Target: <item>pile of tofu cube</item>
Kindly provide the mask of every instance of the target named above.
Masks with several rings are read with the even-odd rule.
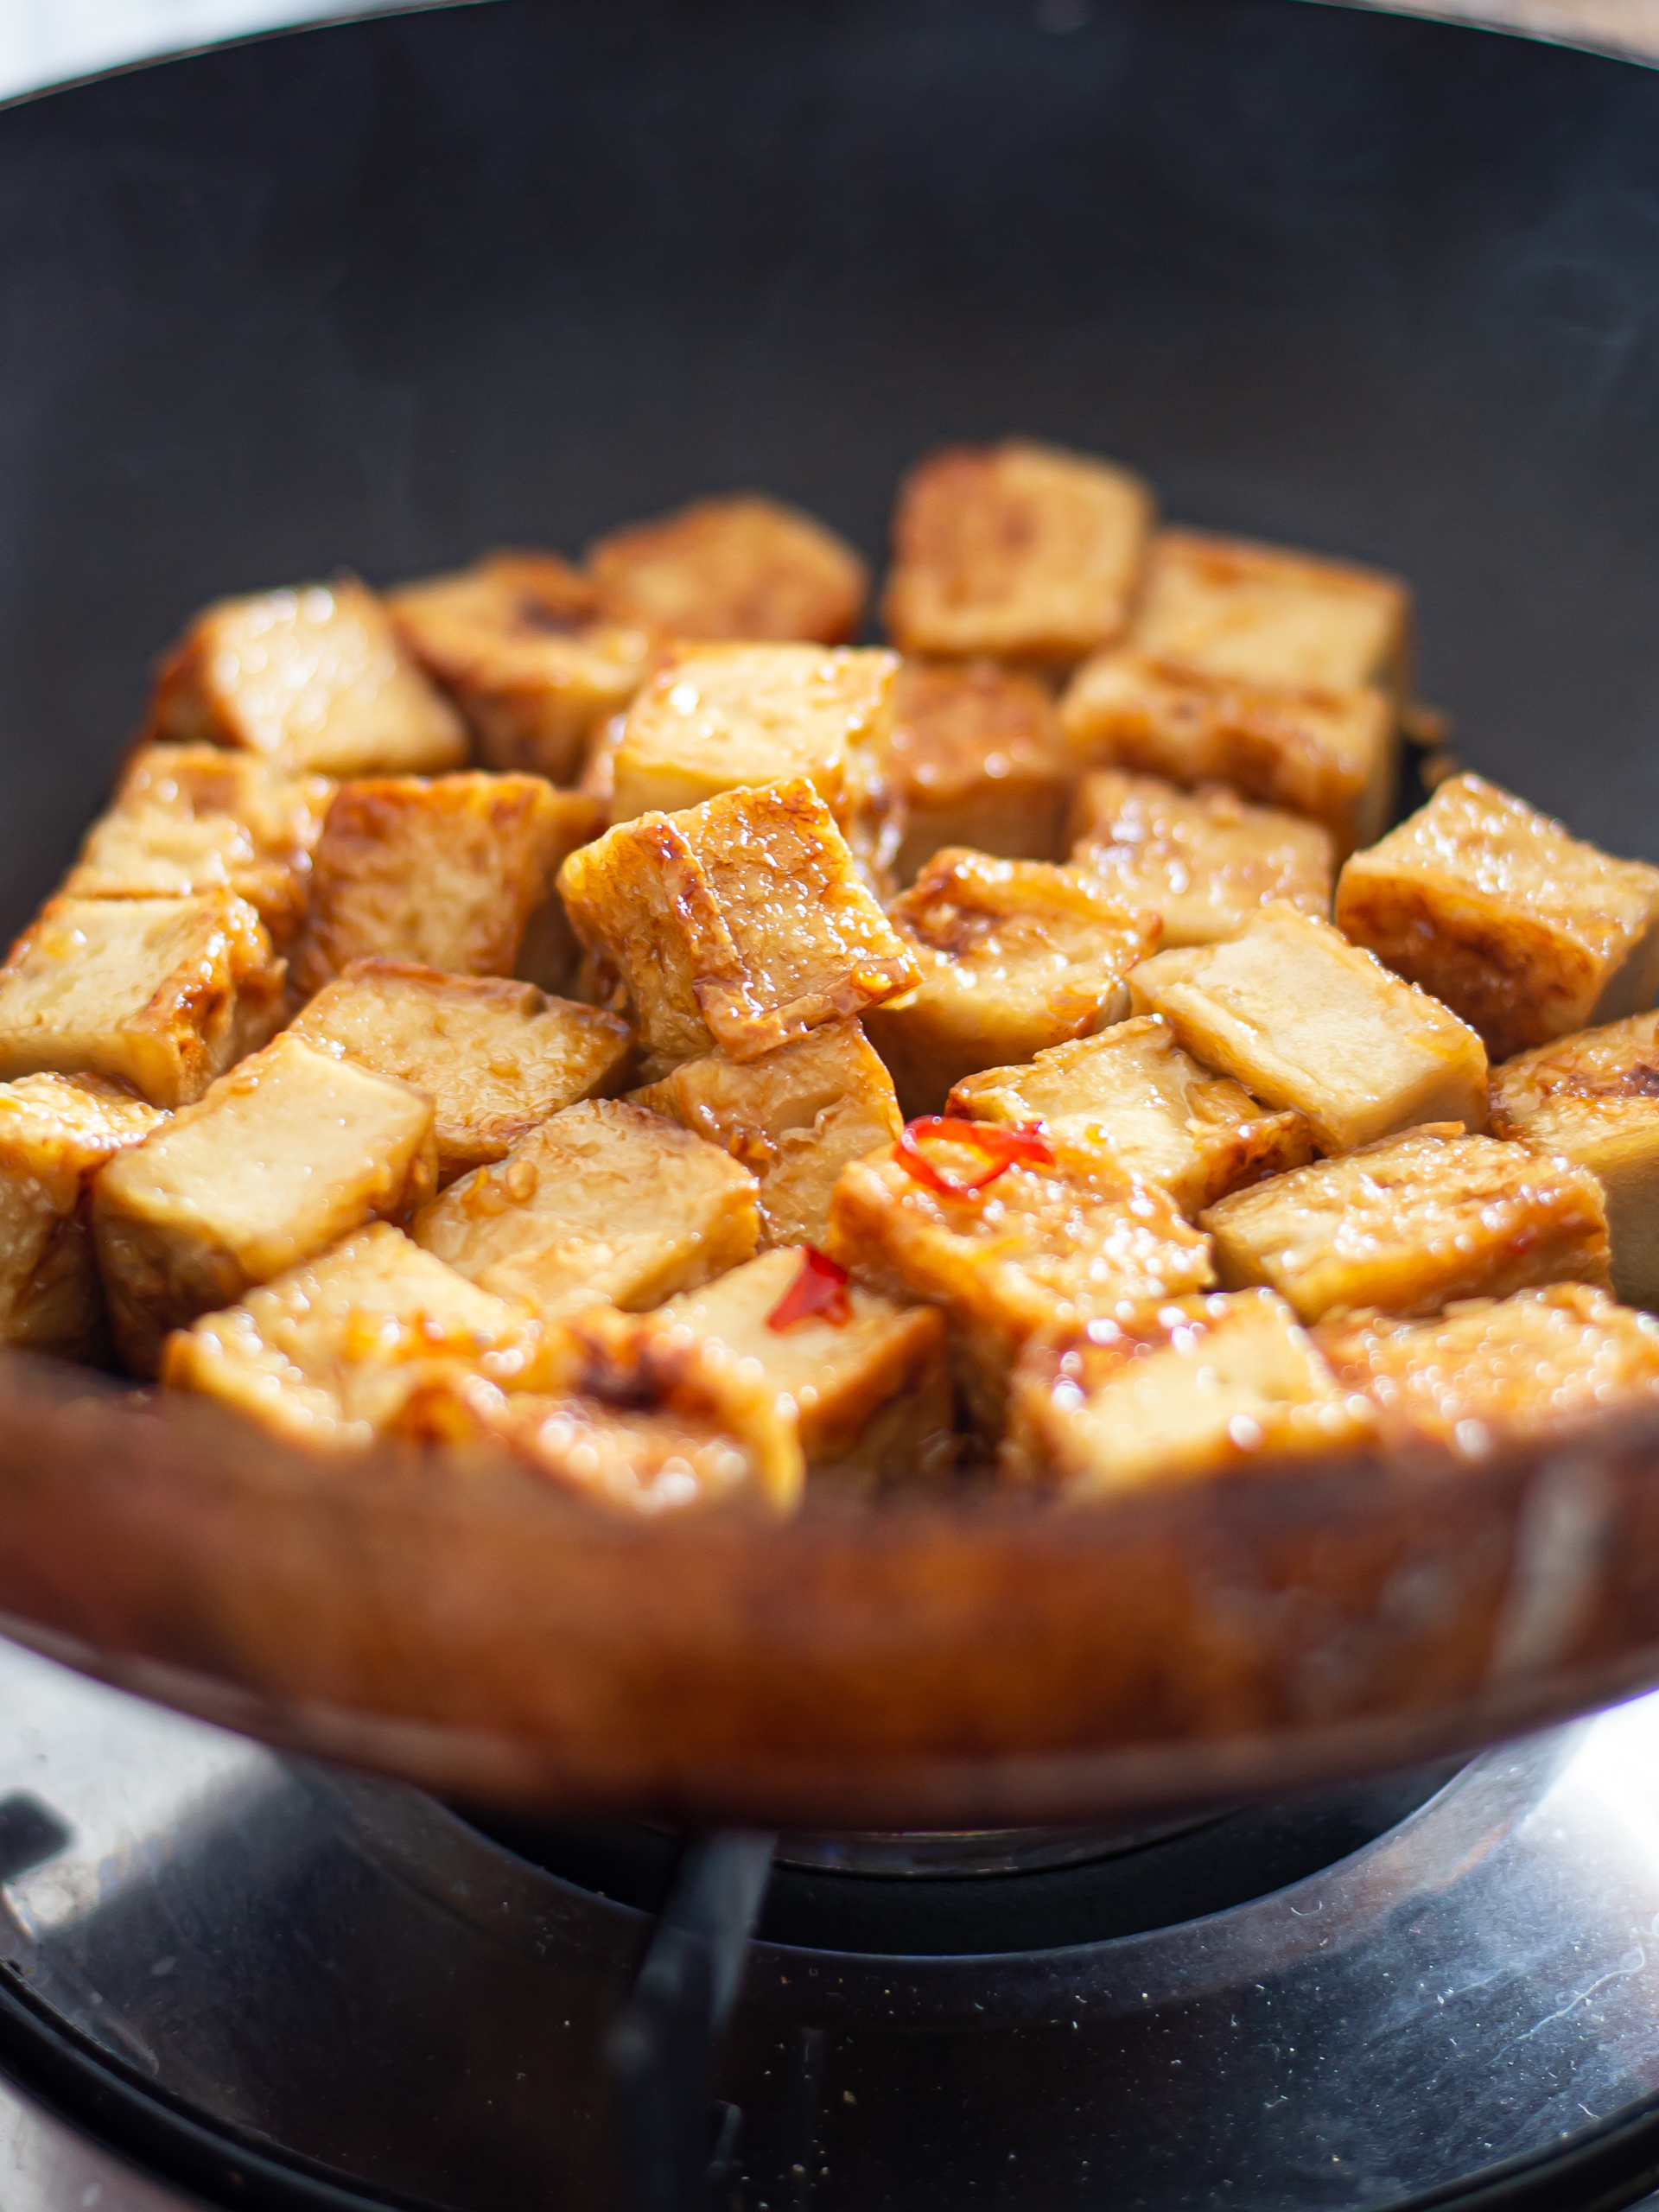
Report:
[[[1659,868],[1610,857],[1477,775],[1448,772],[1421,810],[1389,830],[1410,677],[1410,602],[1398,580],[1344,562],[1160,525],[1148,488],[1114,464],[1019,441],[930,455],[901,486],[880,614],[890,645],[862,645],[868,574],[827,528],[764,497],[713,498],[563,557],[514,551],[379,596],[353,578],[220,602],[199,615],[161,668],[141,734],[73,868],[0,969],[0,1340],[206,1396],[340,1468],[384,1439],[470,1467],[480,1454],[624,1513],[996,1485],[1071,1501],[1316,1460],[1346,1447],[1456,1464],[1658,1400]]]

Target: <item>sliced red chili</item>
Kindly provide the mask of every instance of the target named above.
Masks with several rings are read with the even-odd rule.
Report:
[[[902,1163],[913,1178],[941,1194],[960,1197],[976,1196],[1016,1164],[1052,1166],[1054,1155],[1039,1122],[1011,1127],[931,1115],[913,1120],[904,1128],[896,1147]],[[924,1138],[943,1138],[977,1152],[986,1163],[983,1170],[962,1178],[945,1172],[927,1157],[919,1141]]]
[[[813,1247],[803,1249],[801,1268],[792,1283],[767,1318],[767,1327],[780,1333],[805,1319],[823,1319],[836,1326],[844,1325],[853,1316],[847,1288],[848,1271]]]

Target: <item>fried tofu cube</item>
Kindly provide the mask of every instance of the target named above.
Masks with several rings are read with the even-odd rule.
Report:
[[[130,1085],[151,1104],[171,1109],[197,1099],[226,1067],[267,1040],[281,1019],[284,969],[253,908],[227,890],[181,898],[83,899],[61,896],[50,900],[13,947],[0,975],[0,1081],[46,1071],[94,1073]]]
[[[1435,999],[1401,980],[1329,925],[1283,903],[1264,906],[1237,937],[1218,944],[1160,952],[1131,972],[1128,981],[1136,1011],[1160,1014],[1195,1058],[1231,1076],[1266,1104],[1304,1114],[1322,1151],[1344,1153],[1419,1122],[1456,1121],[1478,1130],[1486,1121],[1487,1064],[1478,1036]]]
[[[1224,786],[1206,785],[1188,795],[1158,779],[1103,769],[1086,776],[1077,791],[1069,825],[1071,864],[1092,874],[1127,906],[1159,914],[1166,948],[1212,943],[1236,933],[1262,905],[1279,899],[1323,918],[1330,912],[1334,868],[1332,836],[1322,825],[1279,810],[1250,806]]]
[[[208,746],[148,745],[133,755],[109,810],[93,824],[62,890],[70,898],[181,897],[226,887],[253,906],[278,949],[289,942],[305,913],[311,855],[335,787],[331,779],[314,774],[293,774],[261,756]]]
[[[1363,1315],[1319,1326],[1314,1339],[1342,1382],[1371,1399],[1383,1443],[1394,1449],[1432,1442],[1472,1460],[1510,1444],[1562,1435],[1617,1414],[1652,1409],[1659,1399],[1659,1319],[1620,1306],[1603,1290],[1577,1283],[1522,1290],[1506,1299],[1462,1301],[1432,1320]]]
[[[1659,869],[1643,862],[1617,860],[1571,836],[1560,824],[1477,776],[1464,773],[1442,783],[1427,806],[1344,866],[1337,892],[1337,919],[1344,931],[1408,979],[1434,993],[1481,1034],[1494,1060],[1649,1007],[1659,986]]]
[[[1036,677],[980,659],[964,664],[906,663],[893,689],[893,722],[884,749],[887,774],[905,826],[893,870],[899,883],[908,884],[936,850],[958,845],[1002,857],[1061,858],[1061,825],[1077,773],[1048,690]]]
[[[1374,1433],[1374,1416],[1365,1398],[1342,1386],[1285,1302],[1268,1290],[1258,1289],[1177,1300],[1122,1322],[1105,1319],[1039,1338],[1014,1373],[1005,1471],[1013,1480],[1052,1488],[1068,1503],[1084,1503],[1131,1490],[1247,1475],[1265,1461],[1270,1466],[1365,1444]]]
[[[854,1283],[844,1285],[845,1309],[788,1319],[788,1301],[803,1272],[823,1268],[819,1257],[798,1247],[777,1249],[665,1305],[652,1323],[664,1332],[719,1344],[759,1374],[785,1420],[796,1427],[810,1481],[864,1494],[933,1480],[949,1472],[954,1460],[953,1394],[945,1356],[944,1317],[933,1306],[902,1306]]]
[[[0,1085],[0,1343],[70,1358],[93,1358],[104,1349],[105,1304],[88,1220],[87,1198],[94,1175],[118,1152],[140,1141],[166,1116],[98,1077],[41,1073]]]
[[[828,1253],[871,1288],[940,1305],[952,1325],[959,1381],[976,1425],[992,1437],[1001,1426],[1009,1372],[1021,1347],[1038,1329],[1100,1315],[1120,1318],[1140,1306],[1211,1286],[1214,1279],[1208,1238],[1182,1219],[1167,1193],[1140,1180],[1103,1149],[1052,1135],[1038,1156],[991,1166],[979,1147],[944,1133],[912,1137],[920,1161],[899,1146],[845,1169],[832,1198]]]
[[[457,975],[519,976],[550,988],[565,980],[569,962],[554,880],[569,852],[596,832],[602,817],[595,802],[554,789],[539,776],[470,772],[430,779],[410,777],[342,784],[329,810],[314,857],[309,916],[293,958],[295,988],[308,998],[354,959],[374,956],[408,961]]]
[[[761,1245],[822,1245],[827,1234],[830,1197],[843,1166],[898,1139],[903,1126],[890,1075],[855,1020],[848,1020],[824,1025],[761,1058],[740,1065],[717,1053],[683,1063],[661,1081],[638,1093],[638,1103],[671,1119],[740,1161],[758,1177]]]
[[[1296,690],[1343,692],[1377,685],[1396,696],[1403,683],[1409,652],[1411,611],[1408,590],[1398,578],[1370,568],[1281,547],[1183,530],[1160,531],[1150,549],[1132,637],[1136,646],[1153,658],[1248,683]]]
[[[1491,1071],[1491,1126],[1494,1134],[1562,1155],[1593,1173],[1603,1191],[1610,1233],[1611,1283],[1618,1299],[1632,1306],[1659,1306],[1659,1014],[1648,1013],[1564,1039],[1512,1059]]]
[[[613,763],[612,821],[623,823],[649,811],[680,811],[743,785],[763,785],[797,777],[807,779],[843,825],[863,798],[869,779],[861,763],[883,743],[890,721],[897,656],[875,650],[830,650],[798,644],[733,644],[682,647],[648,683],[628,713]]]
[[[903,652],[950,658],[978,656],[1066,665],[1117,640],[1127,623],[1154,515],[1152,496],[1140,479],[1109,463],[1034,443],[1011,440],[995,447],[946,448],[925,458],[902,485],[893,519],[893,563],[882,607],[887,631]]]
[[[1601,1192],[1594,1175],[1557,1155],[1446,1125],[1420,1127],[1336,1159],[1321,1160],[1225,1198],[1201,1217],[1214,1238],[1217,1270],[1227,1287],[1268,1284],[1287,1300],[1306,1323],[1367,1307],[1402,1314],[1430,1314],[1451,1300],[1478,1295],[1501,1297],[1524,1287],[1566,1279],[1607,1286],[1609,1236]]]
[[[1170,1026],[1157,1017],[1140,1016],[1039,1053],[1031,1064],[987,1070],[956,1085],[947,1103],[948,1114],[1017,1127],[1036,1124],[1080,1144],[1103,1143],[1132,1173],[1168,1192],[1182,1212],[1191,1217],[1236,1189],[1303,1164],[1312,1154],[1311,1132],[1300,1113],[1265,1110],[1237,1082],[1213,1074],[1181,1049]]]
[[[602,609],[608,619],[690,639],[816,641],[828,645],[842,643],[859,631],[868,582],[867,567],[851,548],[825,526],[798,511],[762,496],[740,495],[702,499],[670,516],[616,531],[589,546],[586,560]]]
[[[144,733],[149,740],[222,745],[265,755],[293,770],[336,776],[442,772],[467,759],[467,730],[454,707],[434,689],[400,645],[383,604],[359,582],[348,579],[218,602],[198,615],[160,671]]]
[[[406,586],[387,595],[387,607],[403,645],[457,705],[474,736],[479,760],[492,769],[538,773],[560,785],[572,785],[581,773],[594,734],[627,707],[661,657],[661,643],[651,630],[601,619],[596,589],[589,580],[554,555],[501,551],[466,569]]]
[[[318,1451],[361,1451],[393,1425],[411,1394],[438,1375],[452,1383],[457,1370],[491,1382],[537,1381],[543,1345],[538,1325],[524,1311],[478,1288],[415,1245],[394,1226],[377,1222],[256,1290],[227,1310],[207,1313],[167,1338],[160,1365],[164,1385],[214,1398],[281,1438]]]
[[[620,1087],[631,1061],[633,1038],[626,1022],[602,1011],[547,996],[531,984],[497,978],[452,976],[415,964],[371,958],[354,962],[312,1000],[288,1033],[340,1052],[359,1065],[412,1084],[433,1100],[440,1184],[474,1167],[500,1160],[532,1129],[566,1107]]]
[[[481,1287],[556,1313],[604,1299],[624,1309],[648,1308],[753,1256],[760,1231],[755,1178],[736,1160],[647,1109],[626,1102],[587,1102],[557,1114],[530,1133],[503,1161],[467,1174],[416,1216],[411,1231],[417,1242]]]
[[[799,779],[729,792],[674,816],[648,815],[620,825],[569,857],[559,880],[573,928],[588,952],[606,958],[626,985],[656,1075],[718,1048],[736,1062],[752,1061],[827,1021],[854,1015],[918,981],[916,960],[859,878],[845,840],[811,783]]]
[[[1158,941],[1156,917],[1133,912],[1082,872],[1043,862],[999,859],[958,848],[935,854],[913,887],[893,904],[892,918],[913,945],[922,979],[914,990],[866,1014],[867,1033],[892,1071],[901,1107],[910,1116],[938,1111],[952,1085],[980,1070],[1028,1060],[1038,1052],[1122,1019],[1129,1010],[1125,976]]]
[[[250,1289],[311,1258],[373,1217],[397,1217],[431,1194],[436,1180],[432,1103],[420,1091],[287,1033],[215,1083],[203,1097],[104,1167],[93,1189],[92,1224],[118,1351],[134,1373],[153,1374],[163,1337],[203,1313],[232,1305]]]

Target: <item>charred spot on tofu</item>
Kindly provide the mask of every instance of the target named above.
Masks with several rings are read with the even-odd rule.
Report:
[[[626,1022],[600,1010],[547,996],[532,984],[496,978],[448,975],[416,964],[369,958],[353,962],[310,1001],[289,1033],[340,1050],[360,1065],[412,1084],[433,1101],[440,1182],[502,1158],[534,1128],[568,1106],[620,1087],[631,1059],[633,1038]]]
[[[479,760],[490,769],[537,772],[563,786],[576,781],[595,731],[626,707],[660,657],[661,643],[650,629],[602,619],[594,583],[563,561],[548,553],[501,552],[486,556],[468,569],[404,587],[388,595],[387,608],[404,646],[459,707],[476,741]]]
[[[850,547],[817,520],[768,498],[741,495],[703,499],[667,517],[613,531],[588,548],[588,565],[601,607],[609,618],[692,639],[803,640],[836,645],[857,633],[868,588],[868,570]]]
[[[1597,1178],[1563,1158],[1523,1145],[1465,1133],[1456,1124],[1421,1127],[1343,1156],[1307,1166],[1225,1198],[1202,1217],[1214,1238],[1217,1273],[1229,1287],[1266,1283],[1281,1294],[1306,1322],[1365,1307],[1408,1315],[1433,1313],[1450,1300],[1478,1295],[1501,1297],[1523,1287],[1567,1279],[1605,1287],[1608,1281],[1608,1226]]]
[[[227,890],[179,898],[85,899],[60,896],[48,902],[0,969],[0,1081],[41,1071],[97,1074],[131,1086],[152,1105],[173,1108],[200,1097],[213,1080],[247,1052],[264,1043],[281,1020],[283,969],[254,909]]]
[[[894,686],[893,725],[885,746],[885,770],[905,827],[893,871],[900,884],[911,883],[925,862],[943,847],[960,846],[1007,858],[1058,859],[1061,855],[1061,823],[1077,772],[1060,734],[1052,695],[1037,677],[978,659],[963,664],[905,663]]]
[[[1070,863],[1090,874],[1128,907],[1158,913],[1166,948],[1211,943],[1235,934],[1262,905],[1279,899],[1323,918],[1330,912],[1335,860],[1330,834],[1322,825],[1285,812],[1249,805],[1224,786],[1205,785],[1189,794],[1156,778],[1107,770],[1089,774],[1079,787],[1069,822]]]
[[[1173,1300],[1125,1320],[1102,1319],[1039,1335],[1027,1350],[1014,1374],[1004,1472],[1012,1480],[1052,1488],[1067,1502],[1085,1502],[1122,1491],[1239,1475],[1367,1442],[1375,1420],[1368,1401],[1340,1383],[1285,1302],[1267,1289]]]
[[[1437,1000],[1402,981],[1328,924],[1281,903],[1263,907],[1238,936],[1221,944],[1158,953],[1130,973],[1129,988],[1138,1011],[1160,1014],[1195,1058],[1230,1075],[1265,1103],[1305,1115],[1321,1150],[1343,1153],[1418,1122],[1457,1121],[1478,1129],[1486,1121],[1486,1058],[1478,1037]]]
[[[1141,1015],[1039,1053],[1029,1065],[990,1069],[958,1083],[948,1099],[948,1113],[1010,1126],[1036,1124],[1076,1142],[1103,1144],[1132,1173],[1166,1191],[1189,1217],[1237,1188],[1304,1164],[1313,1150],[1307,1122],[1299,1112],[1268,1110],[1232,1078],[1215,1076],[1180,1047],[1171,1027],[1160,1018]]]
[[[1107,462],[1027,442],[1011,441],[992,448],[948,448],[925,459],[903,482],[893,518],[893,563],[883,603],[884,620],[896,644],[906,653],[957,658],[979,655],[1065,666],[1115,641],[1126,626],[1153,516],[1152,496],[1138,478]]]
[[[762,1245],[821,1245],[827,1235],[830,1196],[842,1167],[898,1138],[903,1126],[890,1075],[855,1020],[828,1023],[761,1058],[740,1065],[716,1053],[682,1064],[664,1079],[638,1094],[638,1103],[669,1117],[740,1161],[758,1177]]]
[[[624,1308],[647,1308],[753,1255],[760,1230],[755,1179],[744,1166],[659,1116],[626,1102],[588,1102],[556,1114],[530,1134],[501,1162],[467,1174],[416,1216],[412,1230],[416,1241],[481,1286],[560,1313],[598,1299]]]
[[[287,1033],[215,1083],[202,1099],[108,1162],[94,1185],[92,1220],[118,1348],[134,1373],[152,1374],[163,1338],[204,1312],[233,1304],[251,1288],[310,1258],[372,1218],[400,1216],[432,1192],[436,1169],[432,1103],[421,1092]]]
[[[291,769],[340,776],[442,772],[459,766],[467,758],[467,731],[454,708],[435,690],[402,648],[381,601],[353,579],[219,601],[198,615],[160,672],[144,734],[150,740],[231,746],[268,756]]]
[[[718,1048],[736,1062],[753,1060],[825,1022],[857,1014],[917,981],[915,959],[861,880],[845,840],[811,783],[799,779],[729,792],[677,815],[646,815],[618,826],[567,861],[559,882],[575,935],[589,953],[607,959],[626,988],[655,1075]]]
[[[1481,1034],[1494,1060],[1647,1007],[1659,986],[1659,868],[1615,859],[1571,836],[1560,824],[1477,776],[1465,774],[1442,783],[1427,806],[1344,866],[1338,888],[1337,918],[1344,931],[1408,979],[1434,993]]]
[[[1659,1319],[1620,1306],[1602,1289],[1565,1283],[1521,1291],[1506,1299],[1459,1301],[1436,1319],[1420,1320],[1363,1315],[1319,1326],[1314,1338],[1344,1385],[1364,1393],[1375,1407],[1383,1443],[1397,1449],[1429,1442],[1472,1460],[1510,1445],[1567,1434],[1591,1421],[1659,1407]]]
[[[866,1014],[867,1032],[893,1075],[900,1106],[909,1115],[938,1110],[954,1084],[983,1069],[1027,1060],[1041,1050],[1118,1020],[1129,1011],[1126,976],[1158,941],[1156,917],[1130,911],[1106,888],[1079,871],[1045,862],[1001,859],[957,848],[935,854],[913,887],[893,903],[890,914],[912,947],[921,980],[913,990]]]
[[[293,957],[295,988],[308,997],[354,959],[378,955],[461,975],[520,976],[550,988],[567,980],[569,942],[554,881],[568,854],[596,831],[601,817],[597,804],[575,794],[556,792],[542,777],[473,772],[429,779],[413,777],[347,782],[336,792],[315,853],[308,918]]]

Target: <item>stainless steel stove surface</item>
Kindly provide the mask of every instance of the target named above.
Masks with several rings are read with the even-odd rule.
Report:
[[[1659,1699],[1643,1700],[1571,1732],[1489,1754],[1459,1770],[1133,1837],[1042,1840],[1024,1872],[963,1874],[962,1852],[870,1845],[887,1872],[842,1872],[859,1848],[795,1840],[780,1848],[712,2084],[720,2158],[707,2202],[760,2212],[933,2212],[933,2208],[1268,2208],[1628,2203],[1659,2179],[1650,2101],[1659,2107]],[[676,1846],[652,1832],[482,1830],[420,1794],[291,1764],[0,1646],[0,2204],[6,2212],[153,2212],[205,2197],[251,2206],[383,2202],[476,2212],[620,2204],[607,2040],[645,1950]]]

